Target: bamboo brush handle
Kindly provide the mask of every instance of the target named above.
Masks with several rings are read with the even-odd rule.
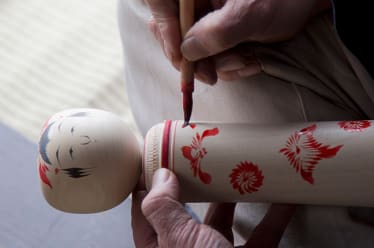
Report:
[[[181,37],[183,41],[185,35],[193,24],[194,22],[194,0],[180,0],[180,21]],[[194,76],[194,64],[183,57],[182,59],[181,68],[181,79],[182,83],[187,84],[193,84]]]

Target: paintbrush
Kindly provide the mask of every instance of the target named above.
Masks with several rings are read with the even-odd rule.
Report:
[[[194,90],[194,64],[183,57],[182,60],[180,69],[181,75],[181,89],[183,97],[184,126],[188,126],[191,117],[193,105],[193,99],[192,95]],[[184,39],[185,35],[194,22],[194,0],[180,0],[179,11],[180,9],[180,25],[182,41]]]

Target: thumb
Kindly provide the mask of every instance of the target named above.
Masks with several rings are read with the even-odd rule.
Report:
[[[144,215],[147,219],[154,229],[158,236],[159,247],[211,247],[212,242],[216,243],[219,236],[224,239],[219,233],[207,227],[196,222],[186,211],[181,203],[177,201],[179,188],[176,176],[170,171],[166,169],[158,169],[153,178],[152,189],[143,201],[142,206],[142,210]],[[229,244],[227,240],[220,240],[224,244]]]
[[[194,24],[188,32],[181,46],[181,50],[184,56],[190,61],[194,61],[217,54],[235,46],[243,41],[247,41],[253,28],[257,29],[257,27],[252,27],[249,18],[253,19],[255,18],[250,16],[256,14],[254,7],[248,7],[248,0],[238,1],[228,0],[223,7],[212,12],[207,15]],[[249,11],[251,11],[251,15],[248,15]]]
[[[152,187],[142,204],[142,210],[144,215],[154,228],[157,233],[161,235],[165,232],[171,231],[171,228],[176,222],[185,223],[192,219],[190,215],[185,210],[183,205],[178,201],[179,187],[176,176],[170,171],[166,169],[158,169],[153,176]]]
[[[182,204],[178,202],[179,186],[176,176],[170,171],[166,169],[159,169],[154,173],[152,184],[152,188],[142,203],[142,209],[143,213],[158,235],[163,241],[172,242],[176,242],[178,238],[170,234],[176,231],[175,228],[181,228],[190,222],[193,223],[192,218],[185,210]],[[170,238],[175,238],[175,240],[170,240]],[[169,245],[174,244],[175,243],[169,243]]]

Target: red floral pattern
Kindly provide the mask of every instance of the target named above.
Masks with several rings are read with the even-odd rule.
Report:
[[[262,174],[262,171],[258,168],[259,167],[251,162],[244,161],[246,162],[242,162],[233,169],[231,174],[230,175],[230,181],[232,185],[232,187],[240,192],[240,194],[250,193],[258,191],[261,186],[262,186],[264,177]]]
[[[196,128],[196,124],[190,123],[189,125],[192,129]]]
[[[47,185],[51,188],[52,188],[52,186],[46,174],[49,170],[48,165],[47,167],[44,163],[43,165],[39,160],[39,175],[42,182]]]
[[[355,121],[342,121],[338,123],[339,126],[346,131],[351,132],[361,132],[370,127],[371,126],[371,122],[367,120],[357,120]]]
[[[314,183],[313,173],[316,166],[320,160],[334,157],[343,146],[344,145],[339,145],[334,147],[330,147],[330,145],[325,145],[319,142],[313,137],[313,132],[317,129],[315,124],[294,133],[290,136],[284,148],[280,149],[280,153],[284,154],[287,158],[292,166],[295,168],[297,173],[301,172],[300,173],[303,179],[311,184],[315,184]]]
[[[194,177],[199,177],[202,182],[206,184],[210,184],[212,179],[210,174],[201,170],[201,162],[205,155],[208,153],[206,148],[202,146],[203,139],[209,136],[215,136],[219,133],[219,129],[217,128],[212,128],[214,129],[209,129],[204,131],[201,136],[198,132],[197,132],[195,136],[192,140],[192,144],[189,146],[183,146],[181,149],[184,157],[190,161],[191,168],[193,172]]]

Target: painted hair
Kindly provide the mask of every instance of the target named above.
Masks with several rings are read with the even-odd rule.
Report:
[[[39,144],[39,152],[43,160],[50,165],[52,165],[47,153],[47,146],[50,140],[49,137],[49,133],[51,126],[56,122],[51,122],[43,132],[40,139]],[[73,114],[66,117],[83,117],[88,115],[88,113],[86,112],[80,112]]]
[[[39,144],[39,152],[43,160],[47,163],[51,165],[52,165],[48,156],[47,153],[46,147],[50,140],[49,137],[49,132],[51,127],[54,122],[50,124],[49,124],[45,130],[43,132],[40,139]]]

